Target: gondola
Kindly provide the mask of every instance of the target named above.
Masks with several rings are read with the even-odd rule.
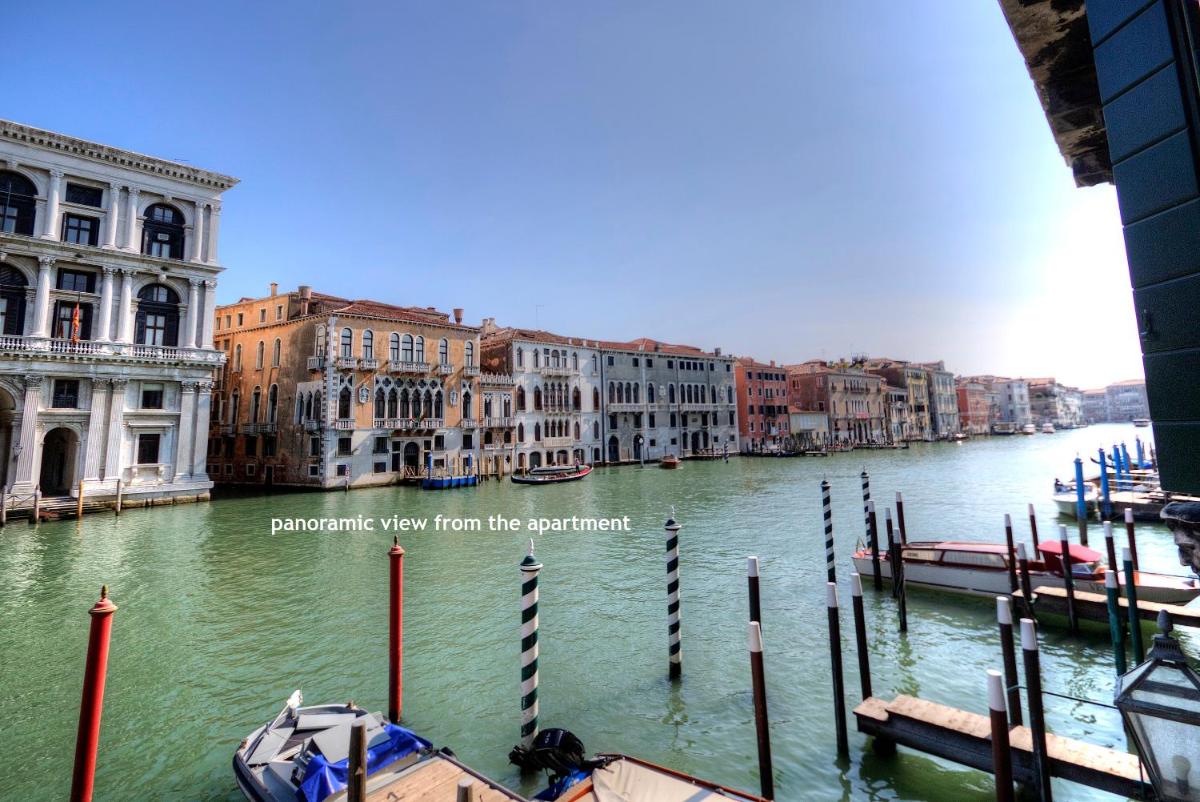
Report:
[[[543,485],[574,481],[582,479],[592,472],[592,465],[574,465],[572,466],[543,466],[524,474],[513,474],[511,478],[512,483],[530,485]]]

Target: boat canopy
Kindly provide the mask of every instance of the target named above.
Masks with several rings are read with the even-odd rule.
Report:
[[[346,788],[349,769],[349,759],[338,754],[333,756],[341,758],[332,763],[322,751],[312,755],[305,769],[299,795],[306,802],[318,802]],[[369,774],[402,758],[432,746],[429,742],[406,729],[394,724],[386,723],[381,733],[375,736],[367,750],[367,770]],[[349,725],[345,725],[346,744],[348,746]],[[343,741],[339,737],[337,745],[341,746]]]
[[[1073,543],[1068,545],[1072,562],[1079,563],[1090,563],[1099,561],[1104,558],[1102,554],[1083,545]],[[1052,555],[1061,559],[1062,554],[1060,541],[1049,541],[1039,544],[1039,551],[1044,554]]]

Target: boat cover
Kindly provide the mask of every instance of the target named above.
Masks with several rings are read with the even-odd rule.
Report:
[[[315,754],[306,767],[304,779],[301,785],[301,795],[305,802],[319,802],[346,787],[348,774],[348,757],[332,764],[320,754]],[[368,774],[424,748],[430,748],[432,744],[405,728],[389,723],[383,728],[387,738],[367,749],[367,770]]]
[[[597,802],[700,802],[704,800],[730,800],[729,796],[629,760],[616,760],[601,768],[597,768],[592,774],[592,793]]]
[[[1083,545],[1072,542],[1069,546],[1069,551],[1073,563],[1088,562],[1096,562],[1104,558],[1102,554]],[[1039,550],[1043,553],[1061,557],[1061,545],[1059,541],[1047,541],[1039,544]]]

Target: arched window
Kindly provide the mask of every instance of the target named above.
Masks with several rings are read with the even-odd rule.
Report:
[[[339,393],[338,402],[338,417],[341,419],[347,419],[351,417],[351,408],[352,394],[350,388],[344,386]]]
[[[326,328],[322,325],[317,325],[315,328],[315,355],[324,357],[326,349]]]
[[[400,336],[396,333],[391,333],[389,340],[389,360],[393,362],[400,362]]]
[[[540,387],[535,387],[533,394],[533,410],[542,410],[542,392]]]
[[[516,406],[518,411],[526,411],[526,394],[523,387],[518,387],[516,393]]]
[[[525,431],[523,423],[518,423],[517,430],[517,441],[523,443],[525,440]]]
[[[593,390],[593,411],[599,411],[600,409],[601,400],[600,393],[599,389],[594,387]]]
[[[450,365],[449,352],[449,348],[448,339],[442,338],[439,342],[438,350],[439,364],[442,365]]]
[[[413,337],[409,334],[404,334],[401,340],[401,361],[406,362],[413,362]]]
[[[462,396],[462,414],[463,418],[469,419],[473,417],[472,402],[472,395],[468,392],[464,392]]]
[[[676,401],[675,385],[672,383],[668,385],[668,402],[673,405]]]
[[[261,340],[256,344],[255,363],[255,369],[260,370],[264,367],[265,347],[265,342]]]
[[[655,401],[655,388],[653,382],[649,382],[647,386],[647,403],[653,404]]]
[[[635,383],[633,386],[633,403],[640,403],[640,383]]]
[[[35,229],[36,203],[36,188],[30,180],[15,172],[0,171],[0,232],[33,236]]]
[[[434,406],[432,411],[433,417],[441,419],[444,415],[443,394],[441,390],[438,390],[433,397]]]
[[[258,423],[261,409],[261,387],[256,386],[253,390],[250,411],[250,417],[249,422],[254,423]]]
[[[600,437],[600,424],[598,420],[593,422],[593,438],[598,440]]]
[[[387,418],[395,418],[399,417],[398,406],[399,395],[394,387],[388,392],[387,401]]]
[[[560,355],[558,349],[552,349],[550,357],[551,361],[550,364],[554,367],[560,367]]]
[[[707,403],[707,385],[700,385],[700,403]]]
[[[277,338],[273,341],[272,352],[272,358],[271,363],[272,367],[280,367],[281,351],[281,340]]]
[[[433,397],[430,390],[424,391],[423,399],[422,414],[426,417],[433,417]]]
[[[233,369],[236,373],[242,371],[242,346],[240,343],[235,346],[234,352]]]
[[[409,393],[407,388],[400,390],[399,401],[399,417],[414,417],[411,415]]]
[[[573,389],[572,398],[572,406],[575,411],[581,411],[581,400],[582,398],[580,389],[577,387]]]
[[[340,337],[340,356],[343,358],[352,358],[353,354],[353,331],[349,328],[343,328]]]
[[[240,392],[236,389],[231,393],[230,408],[230,414],[228,423],[235,424],[239,423],[240,407]]]
[[[727,386],[727,403],[732,404],[734,400],[733,397],[734,392],[732,386]]]
[[[304,420],[314,420],[313,397],[312,392],[305,395],[304,410]]]
[[[425,348],[424,350],[425,342],[423,336],[417,336],[415,340],[414,361],[419,362],[425,362]]]
[[[533,366],[536,370],[540,365],[540,353],[536,347],[532,349],[533,357]]]
[[[367,360],[374,359],[373,340],[373,332],[370,330],[365,330],[362,335],[362,358]]]
[[[386,418],[386,396],[382,387],[377,387],[374,398],[374,417],[378,419]]]
[[[267,418],[267,423],[275,423],[277,420],[278,398],[278,385],[272,384],[269,389],[268,393]]]
[[[184,219],[182,213],[173,207],[166,204],[154,204],[146,209],[143,226],[142,253],[160,258],[183,259],[184,231]]]
[[[620,383],[617,383],[616,388],[616,403],[624,403],[624,385]]]
[[[632,403],[634,399],[633,392],[633,387],[631,383],[627,382],[625,384],[625,399],[627,403]]]
[[[578,441],[581,437],[581,430],[579,421],[574,421],[574,439]]]
[[[516,363],[518,367],[524,367],[524,350],[519,347],[515,349]]]
[[[474,343],[469,341],[464,344],[464,364],[468,367],[473,367],[475,363],[474,360]]]
[[[571,359],[571,366],[573,370],[578,370],[579,366],[578,352],[572,352]]]
[[[139,300],[135,328],[135,342],[140,344],[175,347],[178,343],[179,315],[179,298],[174,291],[162,284],[151,284],[141,289],[138,293]]]
[[[0,333],[11,335],[22,335],[24,331],[27,279],[22,272],[8,265],[0,265]],[[5,201],[0,196],[0,205]],[[0,187],[3,179],[0,174]],[[4,208],[0,206],[0,214]]]
[[[535,423],[534,432],[534,442],[540,442],[542,438],[541,433],[541,423]]]
[[[595,373],[598,371],[598,355],[594,354],[592,356],[592,372]]]

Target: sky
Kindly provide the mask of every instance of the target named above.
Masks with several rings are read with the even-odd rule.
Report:
[[[154,6],[60,3],[52,15],[33,3],[5,10],[7,79],[0,95],[0,117],[233,175],[242,180],[222,201],[219,303],[267,293],[269,282],[408,305],[466,308],[466,321],[538,327],[569,335],[619,340],[645,336],[786,363],[859,354],[944,362],[961,374],[1051,375],[1084,388],[1143,375],[1113,187],[1077,189],[1057,149],[997,1],[728,2],[342,2],[239,3],[218,1]]]

